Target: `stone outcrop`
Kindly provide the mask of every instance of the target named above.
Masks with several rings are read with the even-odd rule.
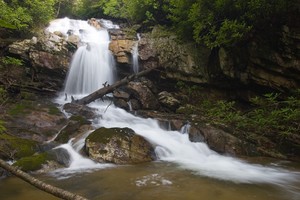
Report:
[[[227,77],[238,80],[245,84],[254,84],[279,90],[284,91],[292,89],[296,89],[300,87],[300,56],[299,52],[300,36],[299,32],[295,29],[291,29],[287,26],[283,26],[281,30],[271,30],[267,33],[255,36],[252,40],[245,45],[234,49],[227,49],[221,48],[218,55],[220,63],[221,70]]]
[[[141,39],[138,43],[139,57],[141,68],[147,68],[156,66],[160,66],[163,70],[159,75],[159,79],[171,79],[177,81],[181,80],[195,83],[206,84],[210,84],[221,87],[230,87],[241,84],[251,87],[254,85],[261,86],[283,91],[300,88],[300,68],[299,70],[300,62],[299,46],[300,36],[296,29],[291,28],[287,26],[283,26],[282,30],[274,30],[269,33],[256,36],[244,44],[236,46],[232,48],[209,49],[192,43],[183,43],[171,33],[156,27],[151,32],[141,34]],[[133,44],[136,39],[128,39],[120,29],[121,35],[115,36],[111,44],[111,50],[116,57],[118,63],[123,64],[125,63],[130,65],[131,52]]]
[[[44,142],[53,138],[65,125],[67,121],[63,113],[62,113],[53,105],[49,105],[42,103],[24,101],[10,108],[9,112],[5,116],[6,127],[8,132],[13,135],[22,138],[28,139],[39,142]]]
[[[88,136],[86,139],[86,143],[85,147],[86,151],[90,158],[96,161],[101,162],[109,162],[119,164],[132,164],[137,163],[148,162],[154,160],[155,158],[154,150],[149,142],[148,142],[142,137],[135,134],[134,131],[128,128],[99,128]]]
[[[134,45],[135,42],[131,40],[125,39],[121,40],[112,40],[109,46],[109,49],[112,51],[116,58],[116,61],[121,64],[131,64],[131,55],[132,49]]]
[[[176,110],[179,106],[180,105],[180,101],[177,99],[170,93],[166,91],[165,91],[158,93],[158,98],[161,105],[165,106],[166,108],[171,110],[172,111],[176,111]]]
[[[148,68],[156,66],[162,67],[166,72],[161,75],[167,78],[188,81],[199,83],[207,82],[207,76],[206,67],[208,63],[210,50],[204,47],[196,46],[190,43],[179,43],[179,40],[172,33],[164,34],[160,33],[165,31],[159,28],[155,28],[151,33],[145,33],[141,34],[141,38],[139,42],[135,37],[134,39],[124,36],[124,32],[120,31],[119,36],[115,33],[112,41],[110,45],[110,48],[119,64],[131,64],[132,48],[138,41],[138,50],[140,63],[142,68]]]
[[[17,55],[27,63],[29,63],[29,72],[32,80],[39,84],[39,88],[48,88],[55,91],[61,89],[72,55],[77,48],[79,44],[79,36],[72,35],[67,38],[62,34],[57,32],[51,33],[46,31],[38,36],[40,37],[34,37],[30,40],[26,40],[20,41],[15,42],[9,46],[9,52],[12,54]]]
[[[154,110],[159,108],[160,106],[159,102],[156,96],[157,96],[157,90],[151,81],[147,79],[143,78],[138,81],[133,81],[128,83],[127,86],[120,88],[114,92],[114,104],[117,106],[126,110],[130,110],[130,103],[133,110],[137,110],[141,109],[148,110]]]

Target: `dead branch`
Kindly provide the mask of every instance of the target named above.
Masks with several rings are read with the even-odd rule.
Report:
[[[133,74],[126,77],[122,79],[111,85],[106,86],[94,92],[87,96],[82,98],[83,99],[75,100],[74,103],[75,103],[83,105],[88,104],[96,100],[97,99],[101,98],[105,95],[112,92],[119,87],[123,85],[127,84],[131,81],[139,77],[143,76],[147,74],[153,70],[157,68],[158,67],[154,67],[142,71],[136,74]]]

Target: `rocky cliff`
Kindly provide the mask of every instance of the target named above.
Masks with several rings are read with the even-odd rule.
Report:
[[[141,39],[138,43],[139,60],[142,68],[147,68],[155,66],[160,66],[162,70],[160,74],[160,78],[178,81],[186,81],[194,83],[207,84],[222,87],[226,85],[230,88],[234,86],[228,83],[242,84],[248,87],[256,86],[269,88],[281,91],[285,91],[299,88],[300,84],[300,56],[299,49],[300,37],[298,28],[291,28],[283,25],[282,29],[277,32],[264,35],[260,34],[256,35],[250,40],[233,48],[208,49],[208,48],[191,43],[184,43],[171,33],[158,27],[154,28],[151,32],[141,34]],[[124,32],[118,31],[122,37],[112,37],[110,48],[115,56],[119,65],[131,65],[132,49],[137,40],[127,39]]]

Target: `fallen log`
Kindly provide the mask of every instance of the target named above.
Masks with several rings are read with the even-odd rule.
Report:
[[[16,176],[21,179],[25,181],[39,189],[55,196],[62,199],[69,200],[87,200],[87,199],[77,194],[72,193],[70,192],[45,183],[35,178],[24,172],[16,167],[10,165],[4,161],[5,160],[0,159],[0,167],[8,171]]]
[[[158,67],[152,67],[154,68],[149,68],[138,73],[130,75],[122,79],[111,85],[108,85],[108,87],[105,83],[104,87],[90,94],[89,95],[78,100],[74,100],[73,104],[74,103],[84,105],[88,104],[96,100],[97,99],[101,98],[105,95],[112,92],[119,87],[123,85],[127,84],[131,81],[139,77],[143,76],[147,74],[153,70],[157,68]]]

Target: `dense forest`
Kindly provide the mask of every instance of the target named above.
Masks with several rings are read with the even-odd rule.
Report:
[[[251,0],[247,1],[239,0],[192,0],[188,1],[174,0],[107,0],[48,0],[44,1],[38,0],[28,1],[30,0],[20,1],[11,0],[13,1],[0,1],[0,5],[2,9],[0,16],[0,27],[10,29],[14,32],[27,33],[45,25],[48,21],[54,18],[68,16],[75,18],[104,17],[126,20],[130,24],[140,23],[145,27],[150,27],[158,24],[167,26],[175,31],[184,39],[192,39],[198,43],[203,43],[211,48],[227,45],[234,45],[235,43],[246,39],[257,29],[274,24],[283,24],[293,20],[293,12],[297,13],[299,8],[297,4],[297,0],[279,0],[275,1],[261,0]]]

